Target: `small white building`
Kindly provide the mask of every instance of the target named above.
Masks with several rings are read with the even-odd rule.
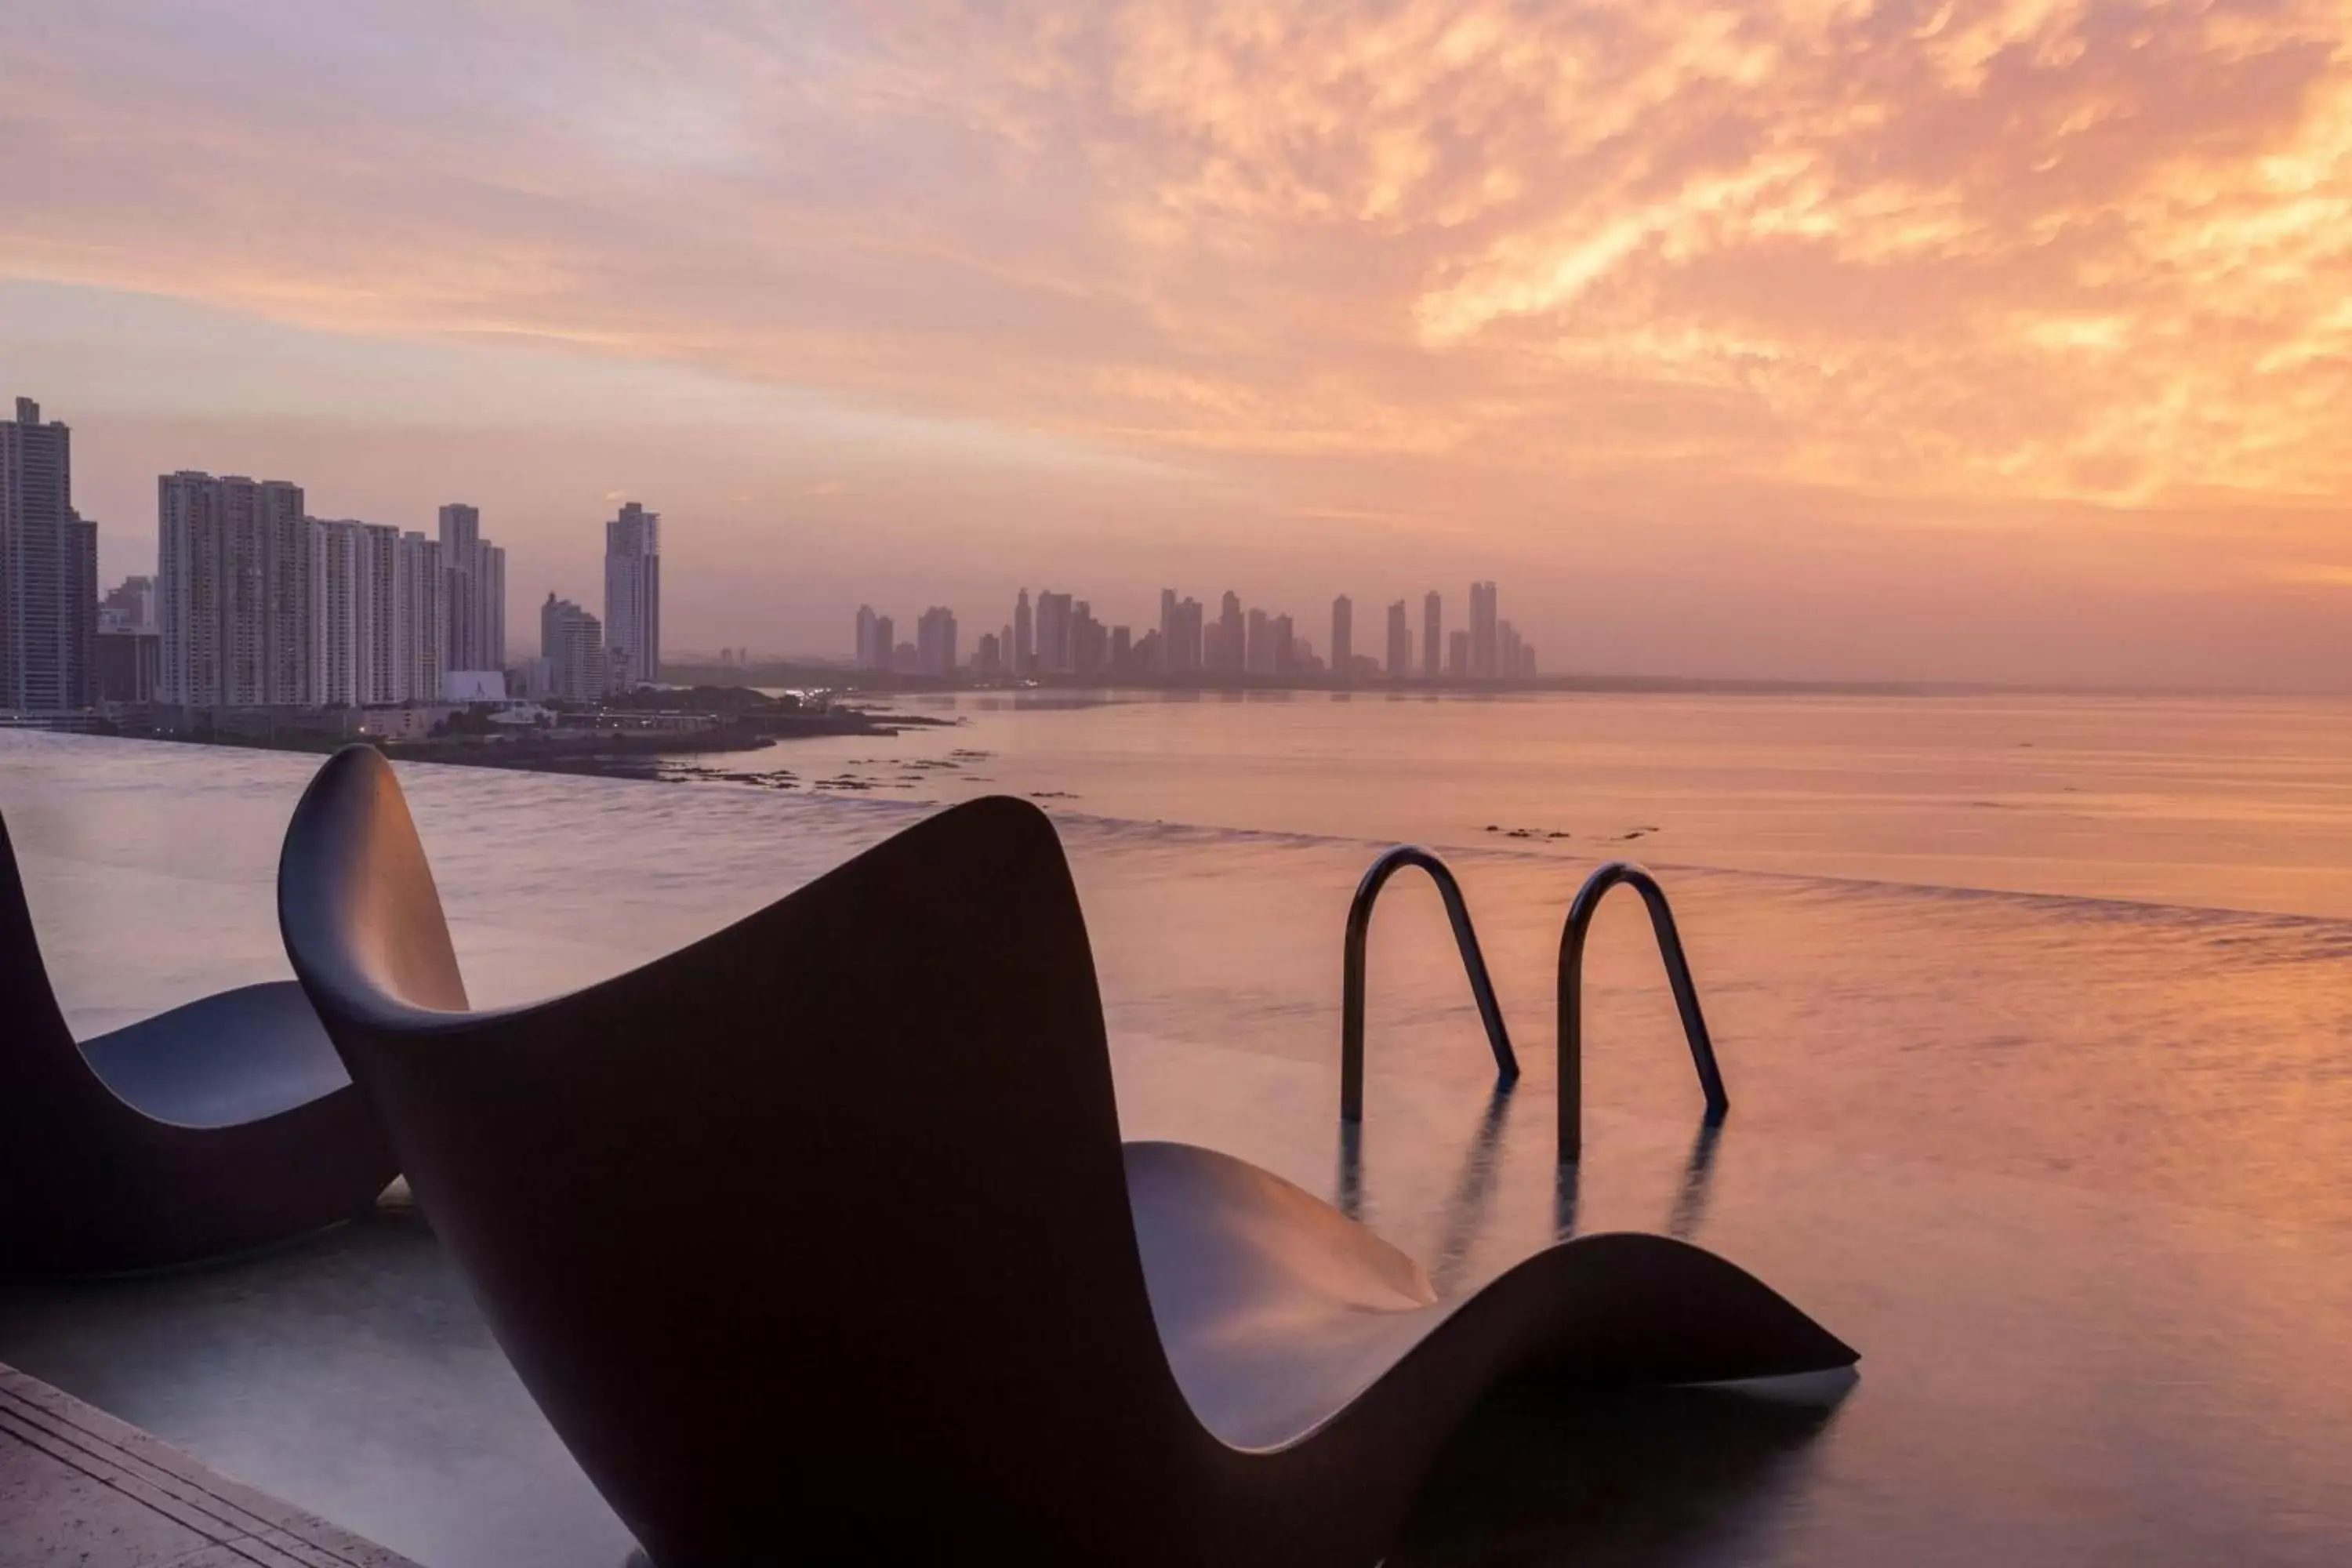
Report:
[[[480,703],[502,704],[509,700],[504,670],[467,670],[452,669],[444,672],[442,698],[445,702],[455,705],[469,705]]]

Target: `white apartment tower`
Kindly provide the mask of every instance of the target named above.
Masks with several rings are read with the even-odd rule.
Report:
[[[606,551],[604,560],[604,641],[622,685],[631,688],[658,679],[660,647],[659,583],[659,516],[631,501],[606,526]]]
[[[436,702],[443,696],[444,672],[448,669],[449,598],[439,542],[420,532],[402,533],[397,545],[394,599],[397,631],[396,662],[404,689],[401,700]]]
[[[401,533],[397,527],[348,521],[316,522],[316,701],[325,707],[369,707],[439,697],[439,689],[419,694],[411,689],[404,650],[401,582]]]

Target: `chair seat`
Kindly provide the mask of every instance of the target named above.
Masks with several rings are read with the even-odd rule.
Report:
[[[1255,1165],[1215,1151],[1175,1142],[1140,1142],[1123,1145],[1129,1194],[1154,1319],[1177,1380],[1199,1420],[1224,1442],[1249,1450],[1281,1447],[1303,1437],[1349,1404],[1451,1312],[1415,1260],[1305,1191]]]
[[[1414,1260],[1329,1205],[1274,1174],[1229,1155],[1175,1142],[1135,1142],[1123,1145],[1131,1204],[1154,1321],[1179,1385],[1202,1425],[1233,1447],[1261,1451],[1288,1447],[1347,1415],[1410,1423],[1432,1382],[1475,1387],[1519,1374],[1591,1384],[1702,1383],[1850,1365],[1854,1353],[1732,1263],[1669,1237],[1627,1233],[1582,1237],[1550,1247],[1474,1291],[1442,1300]]]
[[[115,1096],[150,1118],[184,1128],[221,1128],[254,1121],[298,1108],[351,1085],[348,1073],[299,984],[290,981],[258,984],[220,993],[81,1043],[80,1051],[91,1069]]]

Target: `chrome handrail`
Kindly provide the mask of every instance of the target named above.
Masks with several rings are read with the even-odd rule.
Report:
[[[1401,845],[1381,855],[1367,871],[1357,890],[1349,914],[1344,957],[1341,1120],[1355,1124],[1362,1121],[1366,952],[1372,909],[1384,885],[1398,869],[1410,865],[1425,870],[1435,883],[1444,904],[1496,1064],[1498,1090],[1514,1085],[1520,1072],[1484,958],[1459,886],[1443,860],[1426,848]]]
[[[1717,1123],[1730,1108],[1711,1039],[1670,907],[1655,878],[1637,863],[1616,861],[1602,865],[1587,879],[1571,905],[1562,934],[1558,977],[1559,1034],[1559,1160],[1566,1164],[1581,1156],[1582,957],[1591,922],[1605,895],[1621,883],[1636,889],[1647,907],[1706,1104],[1706,1121]]]

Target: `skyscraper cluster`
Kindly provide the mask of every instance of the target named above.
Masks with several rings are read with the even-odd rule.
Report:
[[[500,691],[508,663],[506,552],[482,536],[478,509],[460,502],[440,507],[435,535],[363,521],[312,517],[301,485],[186,469],[157,479],[157,567],[99,598],[95,524],[73,510],[69,428],[42,419],[37,403],[17,398],[13,420],[0,421],[0,715],[72,715],[106,701],[156,702],[189,709],[342,709],[472,700]],[[660,515],[631,502],[605,524],[604,620],[551,594],[541,615],[541,658],[527,668],[543,693],[588,700],[656,679],[660,662]],[[952,617],[944,645],[953,658]]]
[[[1127,626],[1107,626],[1094,616],[1090,604],[1069,594],[1042,589],[1034,597],[1024,587],[1001,630],[980,637],[967,668],[984,677],[1323,679],[1408,680],[1415,678],[1414,646],[1406,600],[1388,605],[1384,658],[1356,653],[1351,597],[1341,594],[1330,604],[1330,662],[1319,658],[1289,614],[1245,606],[1237,592],[1225,591],[1213,619],[1200,601],[1167,587],[1160,590],[1158,626],[1136,638]],[[1536,674],[1535,652],[1497,613],[1497,586],[1490,580],[1471,584],[1471,626],[1444,634],[1442,595],[1433,590],[1424,596],[1420,679],[1457,681],[1524,679]],[[945,627],[945,637],[927,632],[913,645],[894,642],[892,620],[861,605],[856,622],[856,658],[861,668],[942,676],[957,670],[952,614],[940,606],[925,612],[923,626]]]
[[[185,470],[158,479],[158,616],[162,637],[159,700],[186,707],[361,707],[442,700],[449,671],[504,669],[504,552],[480,537],[477,509],[457,503],[441,509],[437,537],[379,523],[311,517],[299,484]]]
[[[959,668],[959,627],[955,615],[945,606],[929,606],[918,617],[915,640],[909,644],[897,641],[894,617],[877,614],[869,605],[860,605],[856,624],[856,662],[861,669],[940,677],[951,674]]]

